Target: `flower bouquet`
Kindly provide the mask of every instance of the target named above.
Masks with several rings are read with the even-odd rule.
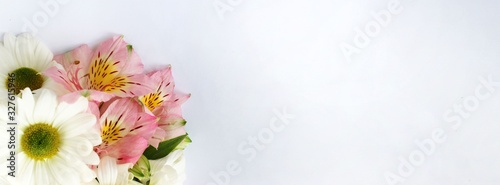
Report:
[[[191,141],[184,129],[186,122],[181,115],[181,106],[191,95],[174,92],[174,83],[170,66],[144,74],[142,62],[134,48],[123,40],[123,36],[116,36],[104,41],[94,48],[84,45],[66,53],[54,56],[46,46],[30,34],[21,34],[17,36],[6,34],[0,46],[0,118],[7,133],[2,133],[2,155],[4,163],[0,184],[25,185],[71,185],[86,184],[123,185],[132,184],[155,185],[182,184],[185,178],[185,162],[183,150]]]

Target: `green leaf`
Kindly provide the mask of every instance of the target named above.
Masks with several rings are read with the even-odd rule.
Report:
[[[152,160],[156,160],[162,158],[166,156],[173,151],[184,141],[188,134],[184,134],[186,135],[179,136],[175,138],[161,142],[158,147],[158,149],[153,148],[155,147],[150,146],[144,151],[143,155],[148,159]]]

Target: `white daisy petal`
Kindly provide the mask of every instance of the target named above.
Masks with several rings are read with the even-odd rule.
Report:
[[[37,61],[36,64],[37,64],[36,67],[33,68],[36,70],[42,72],[46,69],[50,67],[52,65],[51,63],[53,58],[53,54],[49,49],[49,48],[40,42],[38,42],[38,44],[35,49],[34,56]]]
[[[97,153],[93,152],[90,153],[90,154],[84,157],[82,157],[82,161],[86,163],[86,164],[93,165],[98,165],[100,163],[100,159]]]
[[[8,99],[7,94],[9,93],[5,90],[0,88],[0,104],[5,105],[9,104],[7,103]],[[7,111],[4,111],[5,114]]]
[[[102,139],[100,133],[100,131],[96,129],[92,129],[88,131],[89,132],[83,134],[83,136],[91,142],[93,146],[94,146],[98,145],[102,143]]]
[[[0,184],[5,185],[15,185],[10,178],[11,177],[4,176],[0,176]]]
[[[53,174],[53,180],[54,184],[61,184],[59,185],[68,184],[78,184],[79,182],[78,174],[77,174],[67,165],[72,165],[68,161],[64,159],[59,156],[55,156],[51,161],[50,159],[50,165],[47,166],[49,171],[49,173]]]
[[[18,104],[18,109],[19,113],[18,116],[23,117],[19,119],[23,120],[25,121],[19,121],[19,125],[21,129],[27,126],[31,123],[34,123],[34,119],[33,114],[35,103],[34,98],[30,89],[26,87],[26,89],[22,91],[22,98],[17,98]]]
[[[81,97],[75,102],[70,104],[65,102],[60,102],[56,109],[56,117],[53,122],[54,126],[57,127],[64,123],[69,119],[79,113],[82,112],[86,111],[88,106],[88,100],[82,97]]]
[[[5,98],[7,95],[7,83],[0,83],[0,89],[3,90],[1,91],[6,93],[2,94]],[[8,74],[8,72],[5,72],[5,73],[0,70],[0,79],[8,79],[8,76],[6,75],[3,74]]]
[[[71,155],[75,154],[79,156],[85,156],[90,154],[93,148],[88,140],[84,140],[84,138],[80,136],[77,137],[72,137],[68,139],[65,140],[66,143],[60,149],[64,151],[73,154]]]
[[[8,49],[1,45],[0,46],[0,60],[3,61],[15,61],[13,56],[12,55],[12,54]],[[1,68],[0,69],[0,73],[5,74],[6,74],[12,71],[15,67],[16,66],[14,62],[1,62],[0,64]]]
[[[36,182],[39,184],[50,184],[49,177],[46,165],[48,165],[44,162],[40,161],[35,161],[34,165],[35,169],[34,179],[36,179]]]
[[[55,94],[53,92],[46,89],[40,89],[39,94],[40,94],[35,104],[33,115],[36,120],[39,121],[46,123],[52,123],[54,118],[53,118],[57,104],[57,98]]]
[[[35,180],[34,178],[34,174],[33,174],[35,169],[34,166],[34,160],[33,160],[28,157],[23,153],[21,153],[19,155],[18,154],[20,163],[19,170],[19,175],[18,180],[20,180],[21,184],[26,184],[30,185],[34,184]]]
[[[16,59],[16,60],[20,66],[27,66],[29,65],[29,61],[33,61],[33,53],[29,51],[33,51],[34,49],[33,43],[28,41],[20,36],[19,35],[16,39],[16,44],[14,50],[14,56]],[[30,66],[34,67],[33,65]]]
[[[75,176],[77,177],[81,177],[78,179],[78,182],[89,182],[94,179],[96,178],[96,176],[95,172],[90,169],[87,165],[80,160],[76,160],[75,158],[69,158],[67,157],[72,155],[69,153],[61,152],[60,155],[61,159],[64,160],[65,165],[66,164],[71,164],[71,165],[67,167],[70,167],[69,171],[72,173],[79,174]],[[76,183],[71,183],[74,184],[78,184]]]
[[[35,57],[38,56],[37,52],[41,52],[36,50],[38,47],[40,43],[37,39],[35,39],[32,35],[27,33],[23,33],[23,34],[18,35],[16,39],[16,48],[15,56],[20,64],[24,66],[29,66],[30,64],[28,63],[32,63],[35,65],[30,65],[34,68],[38,68],[38,62],[39,62],[44,59],[49,60],[50,62],[51,58],[45,58],[39,59]],[[45,57],[47,56],[42,56]]]
[[[83,182],[89,182],[96,178],[96,175],[94,171],[93,171],[86,165],[83,162],[79,161],[76,163],[79,165],[75,165],[75,171],[77,171],[81,178],[80,180]]]
[[[95,116],[89,113],[80,113],[76,115],[67,120],[64,124],[60,124],[59,130],[63,133],[64,133],[63,138],[69,138],[74,137],[78,135],[84,134],[85,132],[93,127],[96,121],[96,120]]]
[[[4,48],[5,46],[8,50],[12,51],[15,51],[16,45],[16,37],[13,35],[9,33],[5,33],[7,34],[4,34],[4,44],[3,42]]]

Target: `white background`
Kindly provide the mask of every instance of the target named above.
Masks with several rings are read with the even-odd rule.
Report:
[[[340,48],[341,43],[357,46],[353,43],[357,28],[365,32],[365,25],[378,24],[371,12],[388,11],[389,1],[352,0],[348,1],[308,0],[210,0],[196,1],[182,0],[126,2],[120,1],[68,1],[42,0],[26,1],[0,0],[0,34],[34,30],[22,28],[35,22],[36,35],[57,54],[67,51],[85,43],[93,46],[114,35],[123,34],[126,41],[132,44],[149,70],[172,63],[178,91],[192,94],[192,98],[183,106],[189,134],[194,142],[186,149],[188,185],[205,185],[215,181],[211,174],[218,174],[223,184],[248,185],[263,184],[267,185],[284,184],[345,185],[388,184],[384,174],[401,175],[398,169],[402,163],[399,158],[415,157],[423,152],[413,141],[431,139],[434,131],[442,129],[447,138],[432,150],[410,174],[404,174],[404,185],[467,185],[496,185],[500,183],[500,86],[468,113],[468,119],[454,112],[447,116],[461,119],[462,125],[453,129],[454,122],[446,121],[443,115],[466,100],[473,100],[476,88],[483,88],[480,92],[489,93],[479,80],[491,74],[496,81],[500,81],[500,2],[491,0],[468,1],[464,0],[400,0],[402,11],[392,15],[387,25],[376,31],[368,44],[352,55],[352,60],[348,62]],[[282,113],[285,108],[287,113],[295,116],[281,132],[273,132],[273,138],[268,138],[270,124],[276,117],[275,110]],[[260,133],[265,138],[264,149],[258,150],[247,143],[249,138],[258,137]],[[240,173],[225,176],[226,164],[237,162]],[[241,146],[245,151],[255,150],[256,156],[237,150]],[[57,3],[45,10],[43,3]],[[214,3],[226,8],[222,10],[214,8]],[[277,121],[276,126],[283,126],[283,122]]]

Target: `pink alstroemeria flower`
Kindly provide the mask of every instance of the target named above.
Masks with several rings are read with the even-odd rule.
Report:
[[[106,101],[115,96],[122,97],[131,97],[143,95],[151,91],[153,89],[145,85],[147,81],[147,76],[143,74],[143,65],[139,57],[135,52],[132,47],[123,40],[123,36],[117,36],[102,42],[93,52],[88,45],[83,45],[71,51],[64,54],[55,56],[54,59],[58,64],[46,70],[44,73],[58,83],[64,86],[72,96],[83,96],[87,97],[91,100],[101,102]]]
[[[116,158],[119,164],[130,163],[134,164],[140,157],[144,151],[150,144],[157,147],[162,137],[164,137],[164,132],[158,132],[159,129],[156,121],[156,117],[148,113],[144,112],[142,107],[137,100],[130,98],[117,98],[105,103],[101,109],[102,114],[99,116],[98,126],[101,133],[102,143],[95,148],[97,152],[101,157],[108,156]]]
[[[186,134],[184,127],[186,122],[182,116],[181,105],[183,103],[190,97],[190,94],[182,94],[174,93],[174,89],[175,85],[171,71],[171,66],[169,66],[165,69],[147,73],[150,78],[152,84],[151,86],[156,89],[148,94],[139,97],[139,99],[143,104],[147,110],[151,111],[158,119],[158,127],[166,131],[166,137],[163,139],[166,140],[182,135]]]

